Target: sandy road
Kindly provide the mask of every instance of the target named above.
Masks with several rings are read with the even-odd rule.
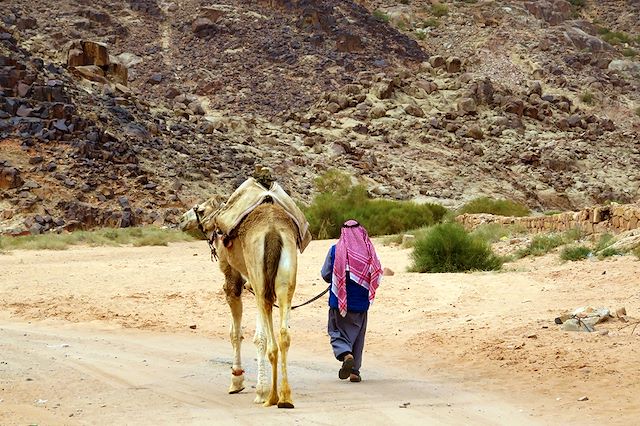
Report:
[[[290,380],[296,407],[293,411],[254,406],[255,350],[252,342],[256,311],[252,295],[245,295],[243,360],[247,373],[246,391],[238,395],[226,395],[232,350],[228,341],[229,311],[222,289],[222,274],[210,260],[205,242],[171,244],[167,247],[76,247],[62,251],[16,251],[0,255],[0,425],[151,424],[344,424],[353,419],[368,425],[421,424],[534,424],[631,425],[640,416],[639,334],[630,327],[640,311],[640,262],[632,255],[600,261],[560,263],[556,254],[507,265],[503,272],[460,274],[418,274],[406,272],[411,251],[376,242],[383,265],[394,270],[396,275],[385,277],[370,313],[361,384],[342,382],[336,378],[339,363],[332,358],[326,330],[326,298],[291,313]],[[560,311],[585,305],[627,308],[629,323],[613,320],[598,328],[601,333],[569,333],[561,331],[552,320]],[[294,304],[310,299],[325,287],[318,273],[331,241],[313,241],[299,258],[298,281]]]
[[[343,424],[351,419],[368,424],[533,424],[527,416],[516,407],[506,405],[490,394],[462,391],[453,384],[404,373],[396,367],[373,368],[366,381],[356,384],[339,381],[335,375],[335,364],[324,356],[294,346],[291,352],[290,377],[297,407],[293,410],[282,410],[254,405],[252,383],[255,376],[254,350],[251,344],[244,344],[243,353],[247,366],[247,389],[238,395],[227,395],[230,347],[227,342],[195,336],[127,330],[61,323],[31,324],[4,320],[0,321],[1,381],[0,423],[4,425],[35,424],[194,424],[276,425],[289,424],[320,425]]]

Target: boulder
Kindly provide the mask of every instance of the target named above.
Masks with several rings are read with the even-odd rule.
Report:
[[[566,30],[564,34],[565,38],[575,46],[578,50],[587,50],[593,53],[607,51],[613,51],[614,49],[612,46],[599,38],[588,34],[579,28],[571,27]]]
[[[2,165],[0,162],[0,189],[12,189],[21,187],[25,181],[20,177],[20,172],[17,168],[6,165]]]
[[[458,101],[457,106],[458,111],[462,114],[468,114],[475,113],[477,110],[477,106],[475,100],[471,98],[463,98]]]
[[[413,104],[409,104],[404,107],[404,109],[406,113],[415,117],[424,117],[424,111],[418,106]]]
[[[364,47],[361,38],[357,35],[349,33],[342,33],[337,36],[336,44],[336,48],[338,52],[345,52],[349,53],[362,51]]]

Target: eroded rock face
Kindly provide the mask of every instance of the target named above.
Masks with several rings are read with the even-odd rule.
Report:
[[[543,0],[539,1],[525,1],[523,5],[531,14],[538,18],[543,20],[552,25],[558,25],[571,17],[572,11],[572,4],[564,0]]]
[[[314,196],[313,178],[334,166],[350,173],[377,197],[426,200],[454,206],[479,195],[516,199],[536,208],[576,208],[608,198],[630,202],[639,196],[637,123],[632,106],[640,103],[633,59],[623,59],[620,45],[607,46],[588,22],[566,21],[566,2],[540,1],[533,14],[554,25],[543,24],[528,12],[499,2],[449,2],[450,14],[440,19],[440,26],[423,27],[413,1],[396,9],[388,23],[371,13],[376,8],[387,11],[383,3],[295,0],[232,2],[210,6],[195,0],[177,2],[131,1],[117,11],[108,2],[77,10],[63,2],[55,34],[38,33],[50,16],[44,0],[33,0],[32,12],[19,0],[5,0],[9,10],[0,29],[0,143],[11,137],[12,147],[8,165],[0,200],[11,205],[11,213],[2,213],[0,229],[10,220],[30,232],[98,226],[127,226],[145,223],[171,223],[184,209],[214,193],[227,196],[260,162],[270,166],[296,199],[308,203]],[[69,40],[82,40],[68,52],[66,69],[51,52],[64,53]],[[609,117],[610,100],[625,99],[616,115]],[[31,13],[37,25],[14,25]],[[477,194],[480,186],[491,194]]]

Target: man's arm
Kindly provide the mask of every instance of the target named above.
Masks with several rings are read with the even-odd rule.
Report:
[[[333,253],[334,251],[333,246],[328,252],[324,263],[322,267],[321,272],[322,277],[327,283],[331,283],[332,279],[333,269],[334,257]]]

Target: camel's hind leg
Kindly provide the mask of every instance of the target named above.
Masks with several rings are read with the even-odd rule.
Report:
[[[267,347],[267,354],[271,367],[271,382],[270,391],[266,401],[264,402],[264,406],[271,406],[279,403],[278,389],[278,345],[277,345],[274,333],[272,317],[272,307],[270,305],[258,310],[262,311],[262,316],[263,322],[266,327]]]
[[[256,394],[254,401],[254,403],[261,404],[265,403],[269,389],[266,376],[266,357],[267,339],[261,313],[259,309],[256,322],[256,328],[253,341],[256,346],[257,354],[257,371]]]
[[[279,271],[278,284],[276,290],[278,299],[280,319],[279,342],[282,381],[281,383],[278,408],[295,408],[292,399],[290,386],[288,380],[288,370],[287,365],[290,342],[289,323],[291,308],[291,303],[296,284],[296,266],[294,257],[292,265],[289,261],[289,267],[293,269]]]
[[[232,323],[230,329],[230,338],[234,354],[233,358],[231,383],[228,392],[231,394],[241,392],[244,388],[244,372],[241,361],[241,344],[243,339],[241,325],[243,308],[241,296],[242,288],[244,281],[239,273],[231,268],[228,264],[221,262],[221,267],[225,276],[225,283],[224,288],[227,302],[231,310],[232,316]]]

